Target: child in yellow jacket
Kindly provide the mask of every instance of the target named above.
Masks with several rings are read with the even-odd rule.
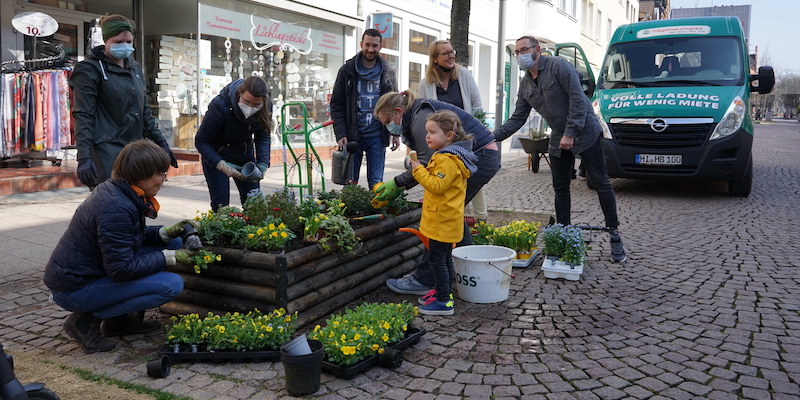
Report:
[[[415,179],[425,190],[423,200],[420,232],[429,238],[428,262],[432,270],[435,284],[435,299],[431,293],[419,308],[420,314],[435,315],[454,315],[451,289],[451,279],[453,270],[452,247],[463,238],[464,205],[466,194],[467,179],[477,170],[477,157],[472,151],[471,135],[466,134],[459,124],[459,118],[453,111],[441,110],[428,117],[426,124],[426,142],[429,148],[436,150],[426,166],[415,160],[411,160],[412,173]]]

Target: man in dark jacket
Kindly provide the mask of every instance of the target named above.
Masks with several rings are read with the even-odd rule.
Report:
[[[570,185],[576,155],[580,155],[582,166],[591,182],[595,185],[599,200],[611,238],[611,259],[615,262],[625,261],[626,257],[621,238],[617,230],[619,224],[615,196],[609,180],[601,139],[602,128],[589,100],[584,93],[575,67],[563,58],[542,56],[538,40],[530,36],[523,36],[517,40],[515,53],[520,67],[526,71],[519,88],[515,111],[508,121],[493,132],[498,142],[510,136],[527,121],[531,109],[536,109],[552,129],[549,144],[549,151],[555,200],[556,219],[559,224],[569,225],[571,208]]]
[[[105,45],[94,48],[86,58],[75,66],[69,82],[74,94],[72,115],[75,121],[75,137],[79,164],[77,172],[79,179],[91,189],[111,176],[112,167],[118,154],[125,145],[135,140],[146,138],[159,145],[170,157],[171,166],[178,168],[177,160],[156,124],[146,97],[142,70],[142,66],[130,55],[133,50],[133,27],[125,17],[118,15],[104,16],[101,23]],[[119,46],[128,51],[119,52]]]
[[[376,29],[367,29],[362,36],[360,53],[346,62],[339,70],[333,89],[330,104],[330,109],[335,135],[340,149],[345,148],[349,142],[357,142],[359,146],[358,152],[354,154],[354,175],[352,180],[358,182],[360,175],[360,167],[365,152],[367,160],[367,180],[370,188],[382,181],[385,164],[385,149],[389,144],[390,133],[392,138],[391,150],[396,150],[400,145],[399,130],[391,132],[374,118],[373,111],[376,103],[381,95],[397,90],[396,74],[391,65],[379,55],[382,44],[382,35]]]

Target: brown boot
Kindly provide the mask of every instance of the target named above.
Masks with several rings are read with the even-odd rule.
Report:
[[[161,326],[160,322],[154,320],[144,321],[144,311],[131,313],[103,320],[102,329],[103,335],[107,337],[149,333],[159,329]]]
[[[67,319],[64,324],[64,329],[66,333],[78,342],[87,353],[99,352],[112,350],[116,344],[114,340],[103,337],[100,331],[101,319],[94,317],[92,313],[79,313],[73,312]]]

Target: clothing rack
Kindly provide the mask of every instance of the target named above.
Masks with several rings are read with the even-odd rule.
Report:
[[[13,60],[2,62],[2,72],[5,73],[11,72],[30,71],[45,69],[47,68],[60,67],[64,65],[65,53],[61,46],[56,46],[55,48],[57,54],[50,56],[39,58],[23,60]]]
[[[55,54],[45,57],[32,59],[7,61],[2,63],[2,81],[0,81],[0,119],[2,134],[0,141],[0,164],[4,169],[12,163],[19,162],[22,167],[30,167],[31,161],[42,160],[51,161],[52,165],[60,166],[62,159],[55,156],[49,156],[74,145],[74,141],[70,111],[70,91],[67,80],[72,68],[63,68],[65,53],[59,45],[49,52]]]

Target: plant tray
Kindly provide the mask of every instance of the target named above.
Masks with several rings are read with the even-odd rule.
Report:
[[[404,339],[389,345],[385,348],[383,354],[371,356],[356,363],[345,366],[323,360],[322,369],[332,373],[340,378],[349,380],[355,377],[360,373],[379,363],[382,367],[393,369],[399,367],[402,362],[402,352],[412,345],[417,343],[426,332],[424,328],[410,327]]]
[[[542,265],[542,270],[544,273],[545,278],[552,279],[563,279],[575,281],[579,280],[583,270],[583,264],[574,266],[574,268],[564,267],[555,264],[552,260],[545,258]]]
[[[531,254],[530,258],[526,259],[514,259],[512,262],[512,267],[515,268],[529,268],[532,263],[534,259],[538,256],[539,252],[538,248]]]
[[[192,352],[189,346],[181,346],[180,351],[176,352],[172,346],[166,345],[161,349],[161,354],[169,357],[171,363],[189,362],[190,363],[220,363],[225,362],[238,363],[242,363],[246,362],[251,363],[257,362],[276,361],[280,361],[280,350],[242,351],[202,351]]]

